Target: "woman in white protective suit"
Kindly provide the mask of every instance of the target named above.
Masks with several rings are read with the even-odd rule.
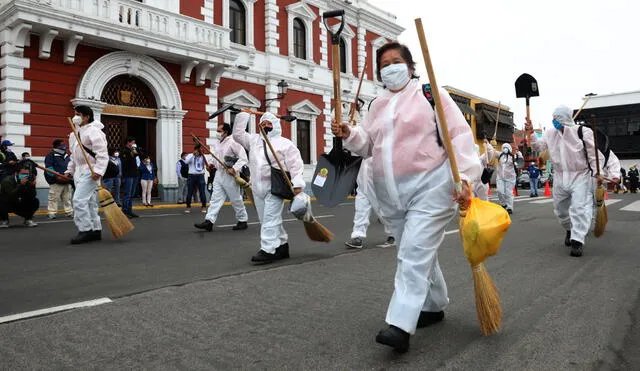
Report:
[[[346,148],[364,157],[372,157],[372,179],[382,218],[389,223],[398,243],[397,264],[393,294],[387,312],[386,321],[390,326],[377,334],[376,341],[402,352],[408,351],[410,336],[415,330],[443,320],[445,308],[449,302],[446,284],[438,263],[437,252],[444,239],[445,227],[456,214],[456,203],[467,204],[471,196],[468,182],[479,177],[482,170],[479,158],[473,151],[474,139],[470,128],[456,104],[444,89],[440,89],[443,107],[447,120],[463,185],[463,193],[456,193],[446,152],[441,143],[433,109],[423,94],[421,85],[414,74],[415,63],[408,48],[393,41],[381,47],[376,54],[377,72],[386,88],[374,101],[361,127],[351,128],[345,124],[333,122],[332,128],[333,134],[342,136]]]
[[[98,213],[99,203],[97,192],[101,177],[106,171],[109,159],[106,136],[102,130],[104,126],[98,121],[94,120],[93,111],[89,106],[76,106],[75,115],[72,120],[76,131],[82,143],[78,143],[74,133],[69,134],[69,148],[71,155],[65,173],[72,175],[75,185],[75,190],[73,196],[74,222],[79,231],[78,235],[71,240],[71,244],[80,244],[88,242],[101,240],[102,224]],[[93,175],[80,148],[82,144],[96,155],[87,154],[87,158],[93,169]]]
[[[483,168],[487,168],[488,164],[492,163],[495,157],[495,149],[490,144],[486,138],[483,141],[484,153],[480,154],[480,147],[476,144],[474,144],[474,150],[478,155]],[[480,178],[473,181],[473,192],[474,196],[482,200],[487,201],[488,199],[488,191],[491,183],[483,184]]]
[[[582,256],[586,235],[588,234],[593,215],[594,187],[592,176],[597,172],[593,131],[586,126],[582,127],[583,138],[578,137],[579,126],[574,123],[571,109],[565,106],[559,106],[553,113],[552,123],[554,127],[546,130],[540,140],[536,135],[531,135],[532,148],[540,152],[548,150],[554,171],[553,193],[554,213],[562,226],[566,230],[565,245],[571,247],[570,255],[577,257]],[[528,121],[525,125],[526,132],[533,132],[533,125]],[[604,164],[604,158],[600,152],[600,163]]]
[[[274,261],[289,258],[288,236],[283,227],[282,213],[285,201],[271,193],[271,166],[279,168],[270,150],[260,134],[250,134],[245,131],[250,115],[242,111],[236,117],[233,128],[233,139],[249,151],[249,166],[252,177],[252,189],[256,208],[261,224],[261,247],[257,254],[250,260],[256,264],[270,263]],[[281,136],[282,131],[280,121],[273,113],[265,113],[260,119],[259,125],[264,128],[271,143],[286,171],[290,172],[295,195],[302,192],[305,186],[303,175],[304,164],[298,148],[288,139]]]
[[[248,216],[243,200],[241,187],[236,183],[234,176],[241,171],[242,167],[247,164],[247,154],[243,147],[232,138],[231,134],[232,130],[230,124],[220,124],[217,129],[220,140],[213,150],[216,157],[225,163],[231,169],[227,170],[219,163],[214,160],[210,166],[215,166],[216,170],[212,186],[212,193],[209,207],[204,221],[193,225],[197,228],[211,231],[217,219],[219,211],[228,197],[235,212],[237,223],[232,230],[244,230],[248,228],[247,222]]]
[[[516,166],[518,159],[523,157],[519,153],[515,155],[512,152],[512,146],[508,143],[504,143],[502,146],[502,153],[498,156],[498,160],[496,180],[496,184],[499,203],[507,210],[510,215],[513,211],[513,203],[514,197],[513,190],[516,184],[517,177]]]
[[[372,158],[367,158],[362,161],[357,180],[357,192],[355,200],[355,205],[354,224],[350,240],[344,243],[350,248],[359,249],[363,247],[363,242],[367,235],[367,230],[370,223],[370,217],[372,209],[380,217],[380,208],[373,189],[372,173],[371,169],[372,165]],[[391,229],[385,221],[381,220],[387,237],[385,243],[376,246],[383,248],[391,247],[395,246],[395,239],[392,234]]]

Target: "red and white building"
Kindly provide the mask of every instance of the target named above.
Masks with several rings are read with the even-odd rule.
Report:
[[[35,160],[41,160],[49,152],[54,138],[68,138],[69,128],[67,117],[73,116],[72,105],[84,104],[92,107],[98,120],[103,123],[112,148],[121,147],[126,136],[135,136],[139,146],[150,152],[159,169],[159,195],[165,200],[174,200],[177,187],[176,162],[181,151],[192,151],[192,133],[210,141],[218,122],[208,122],[208,116],[223,104],[233,102],[236,106],[298,116],[298,121],[283,125],[284,135],[296,143],[311,173],[317,158],[331,147],[330,118],[332,98],[331,51],[329,35],[322,23],[321,13],[328,10],[346,9],[346,23],[341,42],[343,106],[353,101],[359,74],[365,68],[366,77],[361,94],[365,101],[372,99],[383,86],[374,78],[376,48],[395,38],[404,30],[395,23],[395,16],[371,5],[365,0],[334,1],[320,0],[0,0],[0,115],[0,137],[15,142],[14,153],[29,152]],[[288,84],[288,91],[282,99],[278,99],[278,83],[283,80]],[[219,121],[231,122],[231,112],[226,112]],[[254,117],[249,130],[257,130]],[[47,187],[43,180],[38,186]]]

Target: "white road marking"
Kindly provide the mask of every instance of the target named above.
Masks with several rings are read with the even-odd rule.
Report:
[[[164,217],[171,216],[186,215],[183,213],[169,213],[165,214],[148,215],[140,216],[140,218],[147,218]],[[48,221],[41,221],[37,224],[47,224],[66,223],[73,222],[73,220],[52,220]],[[318,219],[324,218],[335,217],[335,215],[324,215],[314,216]],[[230,224],[228,225],[217,225],[217,227],[232,227],[236,224]],[[284,219],[283,222],[297,221],[298,219],[293,218],[291,219]],[[248,225],[253,225],[260,224],[260,222],[249,222]],[[104,221],[105,219],[101,217],[101,221]]]
[[[445,233],[443,234],[447,235],[457,233],[459,232],[459,229],[455,229],[457,230],[445,231]]]
[[[620,199],[608,199],[610,200],[605,200],[605,205],[608,206],[612,205],[621,201],[623,200]]]
[[[45,315],[77,308],[88,307],[95,306],[112,302],[112,300],[106,297],[98,299],[80,302],[59,306],[48,308],[32,311],[0,317],[0,323],[6,323],[29,318]]]
[[[538,200],[530,202],[533,204],[541,204],[552,203],[553,201],[553,199],[552,198],[548,198],[546,199]]]
[[[639,212],[640,210],[640,201],[635,201],[630,204],[620,209],[622,211],[626,211]]]

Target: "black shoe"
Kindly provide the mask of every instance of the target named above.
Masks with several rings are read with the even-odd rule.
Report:
[[[409,347],[410,334],[406,332],[401,329],[394,326],[389,326],[388,328],[380,331],[376,337],[376,342],[385,345],[392,347],[396,351],[400,353],[404,353],[408,351]]]
[[[571,247],[571,231],[566,231],[566,236],[564,242],[565,246],[569,247],[570,245]]]
[[[574,257],[581,257],[583,253],[583,244],[577,241],[573,240],[571,240],[571,250],[570,255]]]
[[[290,257],[289,254],[289,247],[288,243],[285,243],[277,248],[276,251],[275,256],[276,254],[276,259],[280,260],[281,259],[287,259]]]
[[[234,230],[244,230],[248,229],[248,225],[246,221],[244,222],[237,222],[237,224],[231,229]]]
[[[86,231],[84,232],[79,232],[77,236],[71,239],[71,244],[81,244],[93,241],[92,236],[93,231]]]
[[[444,319],[444,311],[434,312],[421,311],[417,324],[417,328],[423,328],[441,321]]]
[[[195,227],[198,229],[202,229],[211,232],[213,228],[213,223],[208,220],[204,220],[202,223],[198,223],[194,224],[194,228]]]
[[[256,265],[260,265],[274,262],[274,261],[278,260],[275,253],[271,254],[267,253],[261,249],[258,253],[251,258],[251,262],[252,262]]]
[[[132,212],[130,212],[128,216],[130,216],[132,218],[139,218],[139,215],[136,214]]]
[[[511,215],[513,212],[513,210],[509,208],[506,209],[509,215]]]
[[[99,241],[102,239],[101,236],[101,230],[94,230],[90,231],[91,240],[94,241]]]

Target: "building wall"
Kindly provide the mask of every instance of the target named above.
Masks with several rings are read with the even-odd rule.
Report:
[[[201,13],[201,9],[204,4],[204,0],[180,0],[180,13],[187,16],[198,19],[204,20],[204,16]]]

